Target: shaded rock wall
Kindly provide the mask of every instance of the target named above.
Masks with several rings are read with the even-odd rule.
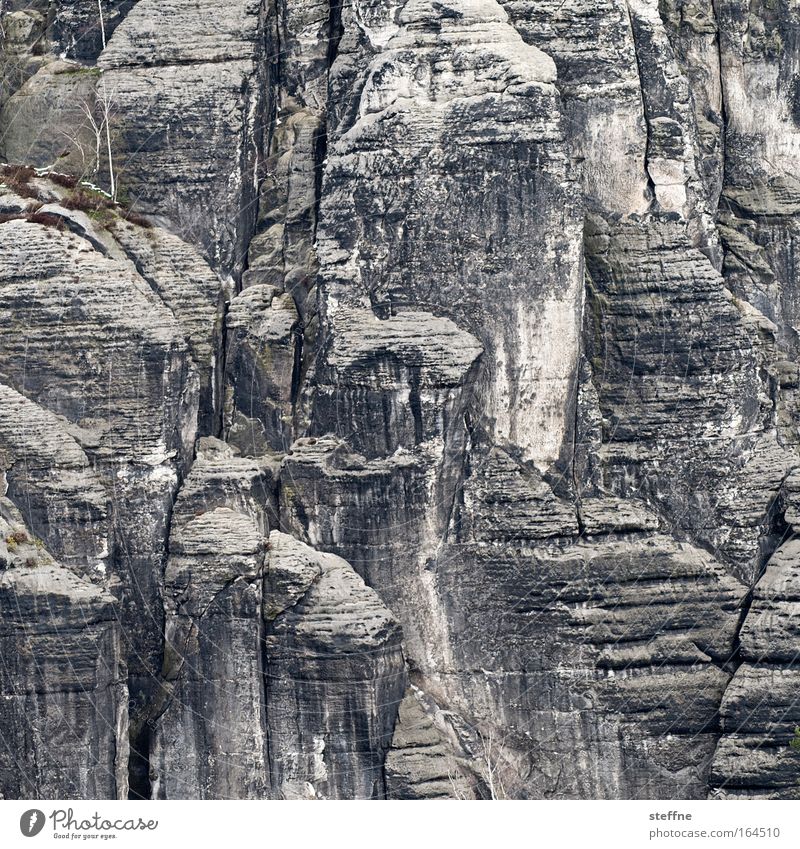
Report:
[[[128,715],[126,673],[116,600],[108,593],[59,564],[27,528],[22,516],[7,498],[0,499],[0,644],[4,661],[0,679],[0,725],[3,731],[0,749],[0,792],[3,798],[126,798],[128,788]]]
[[[1,634],[11,658],[0,738],[18,740],[24,760],[0,759],[4,795],[179,798],[783,798],[796,796],[797,595],[798,341],[798,4],[733,0],[406,0],[187,2],[104,2],[45,3],[2,3],[0,159],[0,360]],[[67,764],[65,745],[42,751],[40,718],[59,724],[81,755]],[[78,679],[53,661],[53,616],[65,628]],[[87,701],[65,696],[79,686],[105,695]],[[32,784],[25,763],[43,764]]]

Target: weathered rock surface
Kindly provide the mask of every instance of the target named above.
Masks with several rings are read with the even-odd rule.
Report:
[[[257,163],[261,147],[264,88],[263,4],[258,0],[237,0],[222,7],[213,0],[139,0],[115,31],[98,61],[117,116],[116,156],[125,174],[129,193],[142,212],[166,217],[182,239],[201,247],[215,267],[227,273],[241,273],[256,214]]]
[[[168,560],[164,576],[165,642],[162,695],[155,702],[149,725],[156,721],[148,767],[153,798],[265,798],[268,789],[267,754],[261,651],[262,629],[262,588],[271,478],[269,466],[238,457],[223,442],[201,439],[196,460],[180,492],[173,511]]]
[[[125,798],[127,794],[128,733],[126,672],[116,601],[110,594],[58,564],[25,527],[23,517],[8,499],[0,497],[0,650],[4,661],[0,673],[0,727],[3,733],[0,748],[0,794],[4,798]]]
[[[169,235],[125,223],[115,216],[94,218],[71,206],[69,192],[47,180],[32,179],[20,187],[45,211],[38,223],[25,215],[30,201],[8,192],[1,200],[11,219],[1,226],[0,308],[4,329],[0,352],[0,371],[3,381],[3,487],[23,512],[31,528],[66,565],[96,580],[107,579],[108,587],[121,601],[120,619],[130,678],[133,730],[161,668],[163,649],[163,569],[172,504],[178,483],[190,459],[198,422],[198,373],[213,374],[196,366],[192,355],[204,339],[208,358],[215,356],[213,339],[221,333],[218,301],[223,284],[195,252]],[[180,272],[170,274],[169,258],[180,257]],[[115,227],[121,236],[118,243],[110,231]],[[139,260],[132,263],[123,246]],[[204,411],[213,420],[213,405]]]
[[[49,722],[58,708],[77,725],[81,764],[62,769],[63,746],[45,754],[37,731],[21,745],[25,757],[45,765],[35,787],[0,753],[5,795],[136,796],[163,798],[795,798],[800,757],[789,744],[797,724],[800,482],[799,111],[797,4],[794,0],[404,0],[234,0],[102,0],[1,3],[0,159],[5,158],[0,195],[0,490],[7,530],[0,540],[0,633],[12,662],[3,690],[24,695]],[[90,702],[64,701],[74,682],[50,659],[42,680],[20,640],[30,629],[48,659],[50,627],[62,621]],[[22,700],[0,716],[0,740],[23,733]],[[74,181],[77,175],[110,186],[109,145],[121,205]],[[105,104],[112,106],[107,135],[90,126]]]
[[[93,69],[57,60],[44,65],[11,96],[0,113],[0,125],[2,132],[0,139],[0,161],[12,163],[21,163],[43,168],[53,167],[62,172],[67,171],[81,175],[92,175],[98,164],[96,160],[96,135],[92,130],[89,118],[96,111],[96,96],[95,91],[98,75]]]
[[[18,505],[29,528],[43,540],[49,550],[58,557],[61,563],[88,577],[104,578],[112,555],[110,535],[110,503],[101,479],[92,468],[87,456],[58,417],[33,403],[11,388],[0,384],[0,492]]]
[[[25,0],[10,0],[3,3],[2,12],[3,37],[0,43],[0,66],[3,72],[0,76],[0,105],[4,104],[40,67],[48,61],[46,37],[47,2],[25,2]]]
[[[266,284],[256,284],[245,289],[231,302],[226,321],[226,389],[225,426],[228,440],[247,454],[257,455],[271,450],[286,451],[293,440],[295,403],[299,376],[298,372],[302,346],[298,312],[292,296]]]
[[[526,45],[495,1],[446,4],[407,2],[394,22],[389,8],[364,4],[376,18],[362,31],[356,22],[362,3],[343,13],[345,32],[332,72],[331,89],[359,92],[350,106],[345,99],[338,125],[328,135],[328,158],[323,180],[318,237],[326,332],[338,337],[337,320],[344,308],[371,309],[380,320],[422,309],[450,319],[479,339],[486,352],[476,381],[486,428],[498,442],[513,441],[524,458],[544,468],[558,460],[569,429],[579,326],[574,323],[582,302],[581,219],[574,176],[566,145],[552,60],[536,48]],[[442,233],[459,233],[458,238],[442,239]]]
[[[164,674],[170,704],[160,718],[149,765],[152,791],[155,798],[264,798],[266,794],[266,743],[260,646],[261,629],[260,610],[265,539],[251,517],[222,506],[202,513],[184,524],[173,524],[170,559],[165,576],[166,646]]]
[[[741,663],[725,694],[721,707],[721,729],[723,733],[714,757],[712,778],[713,794],[726,798],[799,798],[797,779],[797,753],[789,745],[798,726],[796,696],[800,674],[797,663],[800,652],[800,632],[797,624],[796,607],[800,598],[800,544],[794,536],[799,478],[796,472],[787,481],[787,521],[792,523],[785,542],[774,552],[753,591],[750,607],[741,629],[739,651]]]
[[[174,315],[185,337],[199,377],[200,387],[198,426],[200,434],[212,434],[218,430],[222,409],[222,343],[225,300],[229,293],[227,287],[193,248],[178,238],[159,228],[145,228],[118,220],[113,227],[114,239],[132,261],[138,271]]]
[[[0,280],[0,313],[5,328],[0,345],[0,370],[7,385],[66,420],[65,427],[94,461],[115,501],[112,516],[118,554],[114,569],[126,601],[122,615],[137,658],[130,668],[147,674],[160,668],[161,568],[169,512],[181,469],[190,450],[197,416],[197,380],[187,346],[174,316],[130,266],[105,256],[81,237],[20,219],[0,227],[3,262]]]
[[[282,798],[383,798],[386,792],[383,763],[392,738],[397,712],[407,685],[400,626],[378,597],[345,561],[333,555],[320,553],[287,535],[275,531],[271,534],[266,598],[270,600],[265,642],[265,666],[267,715],[273,788]]]
[[[778,442],[771,382],[765,374],[774,342],[774,325],[745,302],[736,301],[704,254],[690,246],[683,224],[657,218],[610,226],[592,217],[587,227],[587,260],[591,276],[587,317],[587,353],[593,365],[602,419],[602,446],[599,450],[604,486],[624,497],[645,497],[664,511],[674,529],[713,548],[745,580],[752,581],[761,566],[761,542],[775,530],[772,503],[788,470],[796,463],[796,453]],[[641,334],[641,325],[659,328],[656,332]]]
[[[481,798],[476,791],[476,779],[464,771],[463,762],[467,758],[457,759],[453,752],[453,742],[447,739],[447,726],[442,714],[425,694],[412,685],[401,702],[391,748],[386,757],[385,768],[388,796],[393,799],[470,799]]]

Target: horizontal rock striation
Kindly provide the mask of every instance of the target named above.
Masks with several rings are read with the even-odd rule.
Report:
[[[116,144],[115,155],[126,176],[128,189],[139,210],[166,218],[184,240],[200,245],[214,266],[226,273],[240,275],[255,217],[256,165],[262,145],[264,103],[263,3],[258,0],[238,0],[221,8],[212,0],[199,3],[188,0],[140,0],[113,33],[97,62],[103,73],[103,93],[114,103]]]
[[[564,135],[552,61],[534,47],[527,47],[494,0],[479,3],[434,4],[409,1],[394,22],[387,8],[375,15],[357,45],[343,39],[332,72],[331,91],[349,87],[360,94],[329,135],[318,230],[323,334],[341,335],[339,324],[353,308],[370,309],[380,320],[424,310],[450,319],[476,336],[487,352],[476,380],[482,400],[481,417],[495,439],[516,443],[525,458],[545,468],[558,460],[567,431],[579,327],[575,322],[582,300],[581,224],[576,187]],[[441,239],[442,232],[461,234],[455,239]],[[345,30],[359,26],[345,17]]]
[[[273,789],[283,798],[384,798],[386,791],[383,765],[407,682],[400,626],[375,592],[368,587],[348,563],[336,556],[317,552],[289,536],[273,530],[269,539],[270,552],[267,574],[265,656],[267,716]]]
[[[0,792],[3,798],[53,799],[58,797],[79,798],[126,798],[128,786],[128,703],[125,662],[116,600],[107,592],[60,565],[30,533],[20,513],[7,498],[0,498],[0,647],[4,661],[0,673],[0,726],[3,732],[0,747]]]
[[[797,797],[798,563],[800,380],[797,279],[800,144],[797,3],[735,0],[345,0],[236,0],[225,5],[197,0],[10,1],[0,4],[0,533],[1,744],[0,793],[13,797],[205,799],[788,798]]]
[[[40,535],[50,551],[65,565],[91,578],[102,579],[106,574],[112,555],[109,499],[102,481],[79,444],[68,432],[63,421],[9,387],[0,384],[0,458],[4,495],[17,504],[30,528]]]

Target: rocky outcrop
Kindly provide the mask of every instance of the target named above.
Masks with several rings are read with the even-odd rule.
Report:
[[[200,385],[198,429],[201,434],[212,434],[218,431],[222,410],[222,345],[225,302],[230,293],[228,288],[194,249],[183,241],[159,228],[138,226],[122,220],[114,223],[113,234],[115,240],[158,296],[175,317],[186,340],[198,374]]]
[[[25,174],[15,186],[32,200],[9,193],[2,197],[9,220],[0,229],[4,244],[0,284],[0,313],[5,316],[0,362],[4,391],[4,478],[9,496],[18,504],[32,528],[66,564],[95,579],[104,578],[121,603],[120,617],[130,678],[132,729],[136,727],[163,662],[163,569],[172,504],[178,484],[190,460],[198,422],[198,374],[213,375],[213,364],[200,360],[204,342],[208,359],[215,355],[213,339],[221,332],[219,315],[220,281],[192,250],[172,237],[126,221],[111,209],[93,210],[89,194]],[[180,257],[180,272],[170,274],[170,258]],[[214,419],[210,401],[205,418]],[[76,207],[87,206],[92,216]]]
[[[739,635],[739,656],[741,664],[725,693],[720,710],[722,736],[715,754],[712,778],[713,794],[725,798],[798,798],[796,752],[790,747],[797,725],[796,695],[800,673],[797,668],[800,640],[796,624],[795,607],[800,596],[798,565],[800,545],[794,536],[800,476],[795,473],[786,481],[787,521],[792,523],[786,534],[787,539],[774,552],[753,591],[751,603]]]
[[[168,517],[180,470],[186,462],[197,415],[197,380],[183,335],[171,312],[127,263],[120,263],[102,253],[80,236],[19,219],[1,227],[3,263],[0,293],[0,315],[5,315],[5,330],[0,347],[0,370],[9,386],[64,419],[66,428],[93,460],[114,498],[112,518],[118,556],[113,568],[126,600],[122,616],[138,661],[130,670],[152,671],[160,668],[161,568]]]
[[[261,581],[263,577],[264,539],[252,518],[228,508],[217,507],[173,527],[170,558],[165,576],[166,644],[164,676],[169,692],[169,706],[161,716],[150,760],[150,776],[154,798],[263,798],[266,794],[266,742],[259,642],[260,638]]]
[[[285,452],[293,440],[302,340],[298,311],[291,296],[268,284],[256,284],[244,289],[231,303],[227,314],[226,385],[225,427],[228,441],[248,454],[255,455],[270,451]]]
[[[237,0],[222,7],[212,0],[197,3],[192,0],[139,0],[110,38],[98,61],[117,118],[115,156],[124,170],[127,189],[141,211],[166,218],[184,240],[201,247],[216,269],[238,275],[242,269],[255,218],[256,168],[262,144],[264,102],[263,4],[258,0]]]
[[[72,59],[88,62],[96,60],[109,38],[139,0],[76,0],[57,0],[49,5],[55,6],[49,17],[50,35],[58,52]]]
[[[262,587],[268,520],[266,512],[271,484],[270,467],[235,456],[229,447],[212,439],[201,440],[196,461],[178,497],[172,519],[168,561],[165,573],[165,644],[162,693],[154,702],[144,734],[155,724],[153,741],[143,740],[144,752],[152,741],[147,776],[142,776],[142,788],[157,798],[264,798],[267,793],[267,752],[261,658],[262,622]]]
[[[42,168],[55,167],[61,172],[68,171],[82,175],[92,175],[99,164],[96,160],[96,137],[88,117],[96,112],[96,88],[98,76],[94,69],[59,60],[47,62],[10,97],[0,113],[2,132],[0,139],[0,160],[12,163],[22,163]]]
[[[3,72],[0,78],[0,105],[4,105],[10,96],[20,88],[47,60],[46,24],[47,2],[25,2],[25,0],[11,0],[2,4],[2,17],[3,37],[0,43],[0,66]]]
[[[66,796],[70,798],[127,798],[128,737],[126,672],[116,601],[110,594],[58,564],[26,527],[22,516],[8,499],[0,497],[0,649],[4,658],[0,675],[0,726],[3,732],[0,750],[0,793],[3,798],[49,799]]]
[[[92,468],[88,457],[58,417],[35,404],[11,388],[0,384],[0,484],[3,494],[19,506],[28,527],[33,529],[62,564],[87,577],[101,580],[105,577],[113,554],[111,550],[110,503],[101,479]]]
[[[345,561],[316,551],[290,536],[268,528],[276,522],[272,484],[276,468],[268,462],[238,456],[228,444],[205,438],[198,447],[198,457],[175,503],[165,580],[166,640],[161,692],[142,731],[154,729],[147,763],[140,764],[140,778],[154,798],[340,798],[384,796],[383,760],[390,743],[406,675],[398,623]]]
[[[14,672],[2,687],[81,723],[81,766],[46,760],[37,730],[22,749],[46,768],[36,788],[0,754],[2,793],[37,794],[193,798],[794,798],[796,794],[797,591],[800,391],[797,326],[798,98],[796,4],[713,0],[346,0],[236,0],[223,8],[206,0],[1,3],[0,226],[0,495],[8,499],[0,590],[24,600],[0,620]],[[79,705],[62,697],[76,682],[54,666],[43,685],[19,639],[30,625],[48,658],[50,620],[41,612],[53,593],[87,693],[104,692]],[[95,618],[89,639],[75,612],[84,597]],[[0,717],[16,740],[27,719],[20,711]],[[114,740],[98,723],[114,714]]]
[[[476,789],[477,778],[464,769],[464,762],[469,760],[461,750],[462,758],[457,758],[453,751],[459,751],[458,738],[448,739],[448,720],[428,696],[412,684],[400,705],[391,748],[386,757],[385,768],[388,797],[392,799],[470,799],[481,798]]]
[[[774,326],[754,308],[731,295],[722,277],[700,251],[689,246],[683,224],[654,218],[611,227],[593,217],[587,227],[587,255],[591,278],[587,316],[587,353],[593,365],[601,415],[602,445],[599,451],[603,487],[624,497],[645,497],[665,513],[674,528],[714,550],[744,579],[751,582],[763,565],[761,543],[775,532],[772,503],[796,455],[778,441],[771,383],[766,374],[774,341]],[[658,332],[642,334],[641,326],[658,327]]]
[[[350,565],[337,556],[317,552],[289,536],[276,531],[271,534],[266,593],[265,667],[267,715],[273,788],[282,798],[384,798],[386,791],[383,765],[407,682],[399,625],[374,591],[367,586]]]
[[[540,51],[525,44],[494,0],[445,5],[407,2],[394,21],[388,8],[368,6],[373,17],[363,30],[356,21],[361,3],[343,16],[345,32],[332,72],[331,92],[349,88],[359,94],[349,106],[345,97],[339,122],[329,136],[318,232],[324,331],[338,337],[337,321],[346,308],[370,309],[380,320],[424,310],[449,319],[478,338],[486,351],[481,372],[475,377],[485,427],[497,441],[515,443],[525,458],[544,468],[557,461],[568,436],[579,327],[575,322],[582,301],[581,220],[574,174],[567,151],[552,60]],[[441,239],[441,232],[460,233],[457,239]]]

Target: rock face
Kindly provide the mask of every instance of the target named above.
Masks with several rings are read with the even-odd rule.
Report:
[[[292,441],[302,342],[297,308],[290,294],[267,284],[257,284],[244,289],[231,303],[227,315],[225,423],[228,441],[255,456],[271,450],[281,452],[287,450]]]
[[[377,8],[358,45],[344,39],[332,71],[331,90],[358,92],[342,109],[329,137],[318,230],[323,331],[338,339],[346,307],[368,309],[379,319],[426,322],[420,310],[447,317],[479,339],[486,352],[475,381],[482,399],[482,423],[495,441],[517,444],[523,458],[545,468],[557,460],[569,428],[582,297],[581,216],[562,123],[553,60],[521,39],[498,4],[491,0],[447,6],[422,1],[405,3],[395,22],[388,6]],[[434,331],[421,325],[420,332],[433,337]],[[350,30],[353,36],[360,30],[353,19]],[[443,233],[457,233],[458,237],[441,239]]]
[[[796,798],[800,595],[800,349],[799,345],[800,87],[796,1],[580,0],[302,0],[35,2],[0,3],[0,396],[0,705],[0,733],[21,755],[0,758],[0,793],[9,797],[259,798]]]
[[[284,798],[383,798],[386,793],[384,765],[406,681],[401,628],[375,592],[369,588],[348,563],[335,555],[319,553],[285,534],[273,530],[269,539],[270,552],[267,572],[265,660],[267,715],[273,789]]]
[[[139,0],[114,32],[98,61],[106,88],[114,106],[117,156],[122,162],[128,189],[141,211],[171,219],[182,237],[201,246],[214,266],[226,273],[240,273],[255,219],[256,167],[262,146],[265,87],[265,64],[262,1],[236,0],[221,7],[213,0]]]
[[[164,677],[170,690],[167,711],[160,717],[150,767],[154,796],[164,798],[263,798],[266,792],[266,744],[260,658],[260,584],[263,579],[263,537],[252,518],[220,506],[183,523],[177,507],[170,546],[171,555],[165,576],[166,638]]]
[[[87,576],[102,578],[106,573],[111,555],[110,503],[101,479],[92,468],[88,457],[57,416],[40,407],[9,387],[0,384],[0,432],[2,436],[2,471],[5,495],[16,503],[26,516],[26,524],[37,529],[51,551],[59,557],[62,563]]]
[[[22,516],[8,499],[0,498],[0,644],[4,661],[0,682],[0,718],[4,744],[0,750],[0,792],[4,798],[126,798],[128,785],[128,713],[125,663],[115,598],[56,562],[25,525]]]

